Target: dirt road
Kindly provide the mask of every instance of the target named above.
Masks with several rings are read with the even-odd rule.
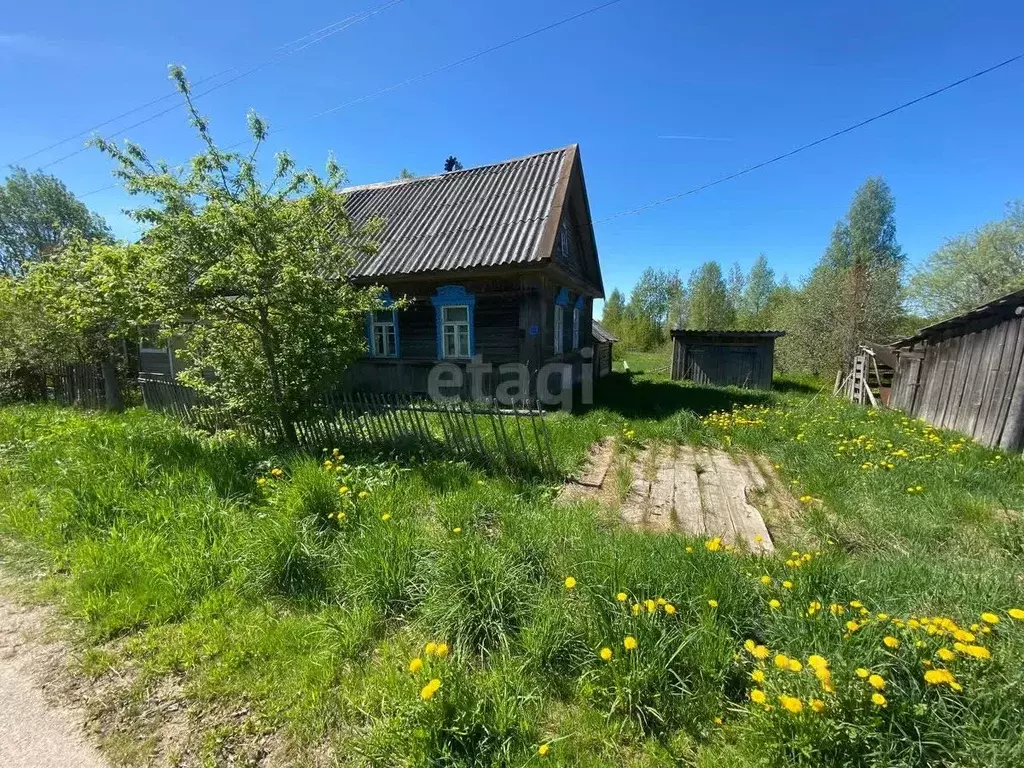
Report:
[[[21,606],[3,594],[4,585],[0,581],[0,767],[14,768],[107,768],[107,764],[95,749],[87,743],[80,729],[81,711],[48,702],[39,681],[42,675],[62,658],[56,647],[43,641],[44,613],[39,609]]]

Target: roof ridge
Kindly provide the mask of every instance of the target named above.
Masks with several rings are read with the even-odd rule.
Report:
[[[443,178],[448,178],[471,172],[477,172],[489,168],[494,168],[512,163],[561,152],[568,151],[579,144],[572,144],[502,160],[497,162],[475,166],[458,170],[404,179],[402,178],[378,182],[372,182],[365,184],[341,188],[339,192],[344,193],[395,186]]]

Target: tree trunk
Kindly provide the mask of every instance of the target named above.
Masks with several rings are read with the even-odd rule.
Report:
[[[298,445],[298,438],[293,415],[285,402],[278,372],[275,353],[271,341],[271,331],[266,311],[262,309],[261,314],[260,342],[266,360],[273,393],[285,439],[292,445]]]
[[[101,362],[101,369],[104,385],[106,405],[109,410],[120,412],[124,410],[124,405],[119,381],[118,381],[116,368],[112,353]]]

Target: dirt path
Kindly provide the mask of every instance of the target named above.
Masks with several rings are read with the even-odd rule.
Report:
[[[21,606],[2,593],[4,586],[0,581],[0,767],[14,768],[107,768],[108,764],[100,756],[97,750],[87,743],[79,727],[83,716],[79,710],[54,704],[46,699],[40,680],[64,659],[58,646],[46,643],[44,634],[45,610],[29,606]]]

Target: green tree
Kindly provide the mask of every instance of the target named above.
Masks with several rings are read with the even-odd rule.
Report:
[[[408,169],[403,167],[400,171],[397,178],[400,180],[410,180],[416,178],[416,174]]]
[[[769,265],[766,257],[762,252],[754,262],[746,279],[738,314],[738,323],[740,327],[753,330],[767,330],[770,325],[768,309],[769,303],[776,288],[774,272]]]
[[[806,370],[819,373],[849,364],[859,344],[865,341],[889,341],[897,336],[904,314],[903,308],[902,273],[905,257],[897,242],[893,197],[887,184],[880,178],[870,178],[856,191],[847,215],[834,227],[828,247],[804,286],[800,314],[795,323],[793,345],[797,347],[793,358],[801,361]]]
[[[279,153],[269,182],[259,181],[257,156],[268,130],[264,121],[251,111],[247,120],[253,143],[250,153],[241,154],[220,149],[214,142],[206,119],[197,111],[183,69],[173,66],[170,73],[182,95],[204,150],[180,173],[164,162],[153,162],[139,146],[129,143],[123,148],[99,139],[98,146],[116,160],[127,191],[152,199],[130,214],[148,228],[145,238],[147,256],[145,280],[162,329],[183,339],[188,366],[181,379],[240,416],[278,420],[286,439],[296,442],[295,421],[313,409],[321,392],[334,386],[348,364],[365,351],[364,314],[379,305],[379,288],[359,288],[344,278],[360,255],[371,250],[377,226],[357,227],[348,217],[339,188],[345,179],[341,168],[329,157],[325,179],[310,170],[297,170],[287,153]]]
[[[746,285],[746,276],[741,266],[738,262],[734,262],[730,268],[727,283],[727,292],[729,303],[733,310],[734,322],[741,315],[742,301]]]
[[[687,313],[687,328],[705,330],[731,328],[735,319],[735,313],[729,301],[728,290],[719,265],[713,261],[708,261],[691,274],[687,289],[688,298]]]
[[[1007,216],[1001,220],[988,223],[970,233],[949,239],[937,249],[911,278],[909,288],[910,300],[927,317],[935,320],[963,312],[1004,294],[1024,287],[1024,203],[1018,202],[1009,206]]]
[[[604,305],[601,322],[607,329],[613,333],[618,333],[621,329],[621,325],[625,317],[626,309],[626,305],[624,297],[621,291],[616,287],[609,295]]]
[[[121,411],[123,403],[116,365],[119,349],[126,338],[137,339],[140,327],[147,324],[151,313],[136,279],[146,271],[143,262],[145,247],[90,242],[79,238],[41,262],[29,266],[17,297],[28,306],[37,308],[60,332],[39,337],[35,345],[52,354],[61,348],[74,350],[75,360],[99,363],[103,375],[107,407]]]
[[[456,156],[451,155],[446,158],[444,165],[444,173],[463,170],[463,166]]]
[[[20,275],[28,263],[35,262],[70,243],[76,233],[85,239],[108,241],[110,236],[109,230],[101,217],[89,211],[56,177],[40,173],[29,174],[24,168],[14,168],[0,189],[0,273]]]

